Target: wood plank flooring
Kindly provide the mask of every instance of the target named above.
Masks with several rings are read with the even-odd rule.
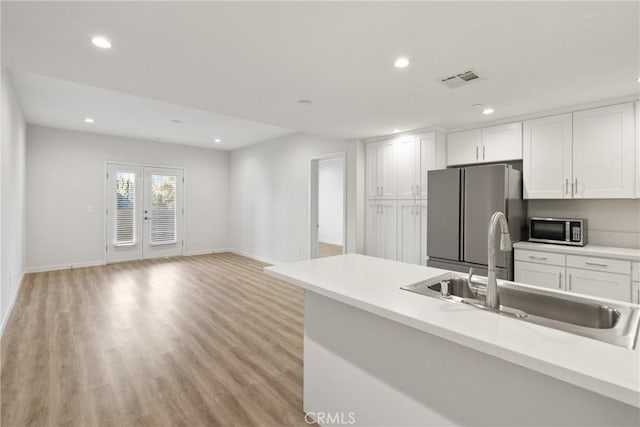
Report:
[[[237,255],[221,254],[135,262],[27,275],[1,343],[0,397],[1,426],[96,425],[275,426],[306,425],[302,408],[302,372],[303,292],[262,273],[263,264]]]
[[[339,245],[329,244],[330,243],[319,242],[319,251],[318,253],[319,257],[326,257],[339,255],[343,255],[343,247]]]

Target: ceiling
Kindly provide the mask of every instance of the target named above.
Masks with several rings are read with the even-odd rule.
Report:
[[[235,117],[282,128],[347,139],[389,134],[393,128],[405,130],[434,125],[455,127],[638,93],[640,70],[640,10],[637,2],[190,2],[2,2],[2,61],[16,73],[31,72],[90,86],[86,94],[104,89],[220,115]],[[470,69],[475,70],[484,79],[464,87],[449,90],[438,79]],[[75,100],[63,100],[59,120],[74,121],[83,109]],[[109,37],[115,46],[109,50],[96,49],[88,40],[98,34]],[[393,68],[394,59],[403,54],[412,62],[406,69]],[[476,102],[496,109],[493,115],[483,116]],[[300,98],[314,101],[309,107],[297,103]],[[147,111],[136,111],[137,117],[148,120]],[[113,110],[120,109],[113,93]],[[96,126],[104,121],[96,116]]]
[[[185,107],[169,103],[89,86],[26,72],[13,72],[12,77],[27,120],[33,124],[135,138],[156,140],[222,150],[233,150],[262,141],[291,133],[291,130]],[[84,122],[84,118],[91,118],[95,121],[89,124]]]

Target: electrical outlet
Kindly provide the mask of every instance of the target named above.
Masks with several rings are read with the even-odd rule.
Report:
[[[304,209],[303,212],[303,217],[307,217],[308,214],[306,209]]]
[[[299,250],[296,251],[296,256],[299,257],[300,257],[301,253],[301,251]]]

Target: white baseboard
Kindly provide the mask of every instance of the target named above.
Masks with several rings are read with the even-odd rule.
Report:
[[[103,265],[105,264],[104,260],[93,260],[91,261],[87,261],[74,263],[40,266],[29,267],[26,269],[26,273],[31,273],[52,271],[68,269],[77,268],[97,266]]]
[[[207,249],[199,250],[185,251],[184,256],[193,256],[211,254],[226,252],[230,252],[233,250],[226,248],[217,248],[215,249]]]
[[[229,252],[249,258],[262,262],[269,264],[274,265],[280,264],[281,262],[265,257],[264,257],[250,253],[235,249],[228,249],[228,253]]]
[[[0,338],[2,337],[11,315],[16,301],[25,277],[26,271],[21,274],[20,280],[12,297],[10,303],[8,307],[7,312],[2,320],[2,323],[0,327]]]

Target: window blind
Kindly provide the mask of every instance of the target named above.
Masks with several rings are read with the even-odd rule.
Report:
[[[135,235],[136,224],[135,217],[136,199],[135,201],[136,190],[135,173],[119,171],[115,175],[115,183],[116,187],[115,196],[115,213],[114,217],[115,223],[114,232],[115,234],[114,239],[116,245],[130,245],[135,244]]]
[[[150,244],[165,244],[176,243],[176,193],[177,177],[170,175],[151,175],[151,216],[150,239]]]

